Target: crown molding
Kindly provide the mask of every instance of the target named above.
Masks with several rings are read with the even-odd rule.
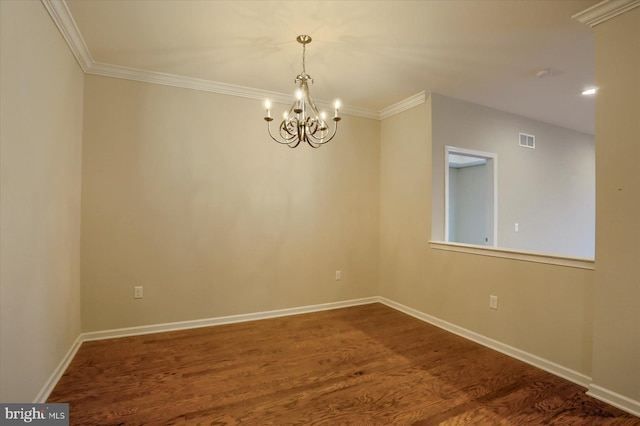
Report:
[[[413,107],[421,104],[425,102],[426,96],[425,90],[419,93],[381,110],[379,114],[381,119],[385,119],[409,109]]]
[[[593,27],[639,6],[640,6],[640,0],[605,0],[587,9],[572,16],[573,19]]]
[[[93,63],[93,60],[81,34],[64,0],[40,0],[46,9],[65,40],[81,68],[86,73]]]
[[[291,95],[242,86],[171,74],[125,67],[97,62],[93,62],[85,72],[89,74],[137,81],[196,90],[259,100],[269,99],[271,102],[289,104],[294,100]],[[379,120],[380,116],[378,112],[358,107],[344,105],[339,109],[344,114]],[[315,102],[320,108],[332,109],[332,103],[320,100]]]
[[[260,100],[269,99],[273,102],[287,104],[292,102],[292,95],[236,85],[190,77],[132,68],[98,62],[94,61],[74,20],[64,0],[40,0],[46,9],[84,72],[90,74],[157,84],[203,91]],[[343,105],[340,110],[344,114],[371,119],[380,120],[382,116],[379,112],[355,106]],[[320,108],[332,109],[332,103],[325,101],[319,100],[315,102]]]
[[[248,98],[262,100],[269,98],[272,102],[288,103],[291,101],[291,96],[275,92],[207,80],[171,74],[113,65],[104,63],[93,62],[86,72],[90,74],[157,84],[203,91]]]

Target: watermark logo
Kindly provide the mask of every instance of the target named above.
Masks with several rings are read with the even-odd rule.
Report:
[[[12,403],[10,404],[0,403],[0,425],[19,425],[32,424],[40,426],[69,426],[69,404],[62,404],[58,403],[52,404],[20,404]]]

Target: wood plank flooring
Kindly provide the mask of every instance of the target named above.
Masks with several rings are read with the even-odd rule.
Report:
[[[49,398],[49,402],[68,402],[70,406],[70,423],[74,425],[327,425],[351,424],[370,425],[640,425],[640,419],[585,395],[583,388],[511,358],[444,331],[380,304],[372,304],[323,312],[228,325],[84,343]]]

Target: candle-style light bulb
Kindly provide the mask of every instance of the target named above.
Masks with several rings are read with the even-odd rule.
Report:
[[[267,117],[270,118],[270,110],[271,104],[269,100],[267,99],[265,102],[266,111],[267,113]]]
[[[340,102],[341,101],[337,100],[335,102],[335,113],[334,117],[338,117],[339,110],[340,106]]]
[[[297,102],[296,100],[295,106],[293,110],[296,114],[299,114],[303,112],[303,103],[302,99],[303,95],[301,90],[299,88],[296,92],[296,96]]]

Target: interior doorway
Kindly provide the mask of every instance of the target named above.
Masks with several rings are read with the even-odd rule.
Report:
[[[446,146],[445,163],[445,241],[486,246],[497,246],[497,154]]]

